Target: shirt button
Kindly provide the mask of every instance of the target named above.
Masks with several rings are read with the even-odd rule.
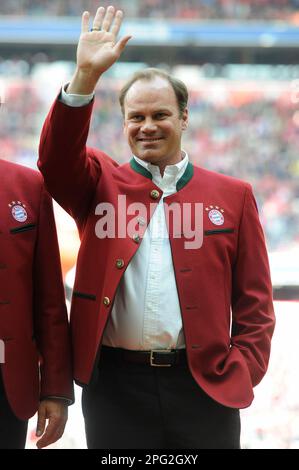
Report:
[[[125,264],[123,259],[117,259],[116,263],[116,267],[119,269],[122,269],[123,268]]]
[[[154,199],[158,199],[160,195],[159,191],[154,189],[154,191],[153,189],[150,193],[151,198]]]
[[[6,269],[7,267],[7,265],[3,263],[0,263],[0,269]]]
[[[104,297],[103,302],[103,303],[107,308],[110,304],[110,300],[109,297]]]
[[[132,237],[135,243],[140,243],[140,236],[138,234],[134,234],[133,237]]]

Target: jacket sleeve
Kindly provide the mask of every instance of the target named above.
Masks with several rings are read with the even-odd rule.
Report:
[[[267,369],[269,359],[271,338],[274,330],[275,321],[272,298],[272,289],[268,259],[263,231],[259,220],[257,206],[250,186],[248,185],[245,193],[243,211],[239,228],[238,251],[236,262],[233,271],[232,308],[232,347],[238,348],[245,359],[249,370],[253,386],[257,385],[263,377]]]
[[[45,121],[40,138],[38,167],[43,175],[47,188],[56,201],[73,217],[80,220],[87,212],[100,175],[100,164],[91,151],[87,149],[86,145],[89,129],[93,103],[80,107],[71,107],[56,99]]]
[[[34,299],[34,333],[38,350],[40,355],[41,389],[40,398],[54,396],[74,400],[72,376],[71,348],[69,327],[66,308],[57,236],[51,198],[42,186],[39,215],[37,240],[35,250],[33,270]]]

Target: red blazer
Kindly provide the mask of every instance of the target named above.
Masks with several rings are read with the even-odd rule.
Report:
[[[60,396],[73,400],[72,375],[70,353],[70,342],[57,238],[51,199],[44,188],[41,175],[37,172],[19,165],[0,160],[0,301],[0,334],[1,344],[4,348],[4,362],[1,367],[6,393],[12,409],[18,418],[27,419],[35,413],[40,399],[50,396]]]
[[[229,407],[247,407],[253,399],[253,386],[260,382],[266,371],[270,352],[270,341],[274,326],[271,283],[267,256],[263,234],[250,185],[236,179],[211,172],[189,164],[185,173],[178,185],[178,192],[166,198],[165,203],[199,202],[204,204],[204,240],[202,248],[185,250],[184,246],[185,238],[176,238],[170,226],[169,236],[185,334],[188,362],[193,377],[204,390],[217,401]],[[99,217],[94,210],[99,202],[111,202],[116,209],[118,194],[126,195],[127,203],[141,202],[147,206],[161,198],[161,190],[152,183],[150,174],[134,161],[120,166],[101,151],[85,147],[93,104],[80,108],[71,108],[56,100],[47,118],[41,136],[39,165],[51,195],[75,218],[81,238],[81,247],[79,251],[71,314],[75,379],[82,383],[88,383],[96,360],[100,351],[101,338],[110,313],[116,291],[125,269],[138,248],[139,244],[134,237],[98,239],[94,232]],[[215,225],[209,217],[211,206],[223,209],[224,223],[220,226]],[[155,188],[160,196],[153,202],[151,192]],[[124,260],[124,267],[120,269],[118,259]]]

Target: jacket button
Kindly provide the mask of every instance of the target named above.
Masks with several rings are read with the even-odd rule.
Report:
[[[117,259],[116,263],[116,267],[119,269],[122,269],[123,268],[125,264],[123,259]]]
[[[151,198],[154,199],[158,199],[160,195],[159,191],[155,189],[151,191],[150,194]]]
[[[140,243],[140,236],[138,234],[134,234],[133,237],[132,237],[135,243]]]
[[[6,269],[7,267],[7,265],[3,263],[0,263],[0,269]]]
[[[109,297],[104,297],[103,302],[103,303],[107,308],[110,304],[110,300]]]

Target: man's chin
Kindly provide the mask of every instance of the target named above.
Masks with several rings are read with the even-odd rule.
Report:
[[[151,163],[155,164],[161,160],[161,157],[154,152],[143,152],[139,154],[134,154],[141,160]]]

